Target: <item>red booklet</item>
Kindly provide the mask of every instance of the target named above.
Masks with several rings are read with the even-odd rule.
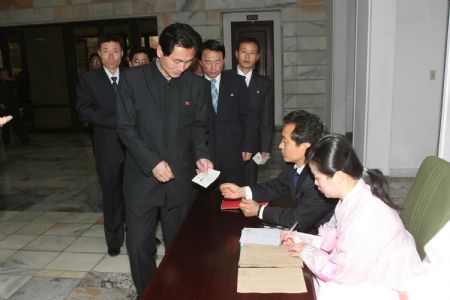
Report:
[[[221,206],[221,210],[239,209],[239,205],[241,201],[240,199],[228,199],[224,198],[222,201]],[[267,205],[269,203],[267,202],[259,202],[259,204],[263,205]]]

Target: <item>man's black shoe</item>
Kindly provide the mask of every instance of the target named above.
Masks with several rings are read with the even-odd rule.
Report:
[[[108,255],[112,257],[114,257],[118,255],[119,253],[120,255],[120,248],[116,249],[117,248],[108,248]]]

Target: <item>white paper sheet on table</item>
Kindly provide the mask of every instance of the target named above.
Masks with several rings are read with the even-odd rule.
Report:
[[[246,228],[248,227],[242,229],[241,234],[240,243],[242,244],[249,243],[253,244],[274,245],[280,245],[280,234],[281,230],[276,228]]]
[[[192,180],[193,182],[198,184],[203,187],[206,188],[213,182],[217,179],[221,172],[213,169],[209,169],[207,173],[200,173],[195,176]]]

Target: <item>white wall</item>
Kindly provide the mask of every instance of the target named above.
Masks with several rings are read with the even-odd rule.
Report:
[[[437,155],[439,136],[443,79],[445,59],[448,12],[448,0],[423,1],[419,0],[397,0],[397,23],[394,84],[394,91],[392,105],[392,124],[390,164],[391,174],[395,176],[407,175],[414,176],[417,169],[424,158],[429,155]],[[435,73],[435,80],[430,80],[430,73],[433,69]]]
[[[351,37],[355,35],[355,65],[351,64],[352,60],[347,58],[347,76],[353,67],[355,71],[354,86],[350,85],[351,79],[347,78],[346,97],[350,96],[354,87],[354,147],[365,165],[370,168],[380,168],[385,174],[393,176],[414,176],[422,160],[429,155],[436,155],[438,149],[443,81],[443,73],[445,58],[448,15],[448,0],[423,1],[419,0],[347,0],[347,17],[351,16],[352,6],[355,7],[355,26],[352,27],[350,19],[347,27],[348,49],[351,49]],[[430,81],[430,71],[434,71],[435,79]],[[346,108],[346,122],[350,112]],[[336,28],[342,27],[335,19]],[[342,11],[340,17],[346,16]],[[339,110],[335,116],[341,115]]]

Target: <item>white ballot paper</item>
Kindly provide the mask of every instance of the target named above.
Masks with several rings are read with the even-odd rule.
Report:
[[[281,230],[274,228],[248,228],[246,227],[242,229],[241,233],[240,244],[255,244],[270,245],[274,245],[278,246],[280,243],[280,234]]]
[[[263,165],[271,158],[269,157],[263,158],[261,153],[259,152],[255,154],[253,158],[252,158],[254,162],[258,165]]]
[[[195,176],[192,180],[193,182],[198,184],[203,187],[206,188],[217,179],[221,172],[213,169],[209,169],[207,173],[200,173]]]

